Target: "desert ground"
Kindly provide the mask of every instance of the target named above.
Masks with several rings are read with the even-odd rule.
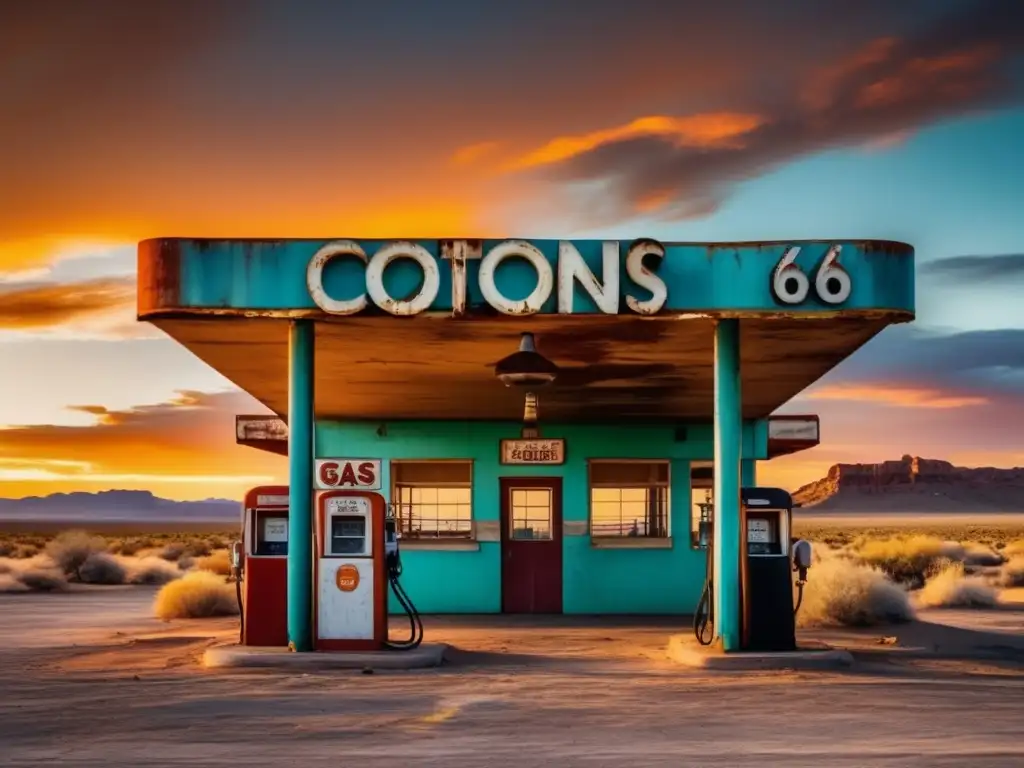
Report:
[[[152,766],[283,765],[461,766],[742,765],[837,766],[1015,766],[1024,764],[1020,725],[1024,704],[1024,589],[1004,580],[1024,533],[1014,527],[904,530],[898,540],[877,528],[868,539],[847,527],[814,523],[825,557],[813,567],[806,608],[815,621],[799,630],[802,637],[850,649],[857,662],[847,671],[713,672],[678,666],[665,656],[669,636],[690,631],[688,618],[594,618],[425,617],[427,641],[450,643],[449,658],[439,669],[406,672],[210,670],[200,664],[204,649],[237,638],[237,616],[159,620],[153,615],[166,591],[193,584],[228,597],[234,590],[216,564],[218,542],[174,541],[172,535],[112,541],[75,562],[76,547],[101,544],[71,537],[58,546],[20,532],[9,544],[29,567],[8,558],[8,584],[42,584],[40,557],[65,563],[59,590],[14,589],[0,597],[0,765]],[[924,574],[925,586],[910,591],[892,579]],[[131,584],[80,583],[92,573]],[[230,602],[204,602],[215,613],[228,612]],[[1004,565],[985,565],[997,551]]]

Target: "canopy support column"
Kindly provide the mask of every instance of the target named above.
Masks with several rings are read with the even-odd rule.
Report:
[[[752,459],[743,459],[741,462],[741,487],[745,488],[756,487],[756,460]]]
[[[741,533],[739,529],[740,511],[740,477],[742,438],[742,404],[740,378],[740,354],[739,323],[738,319],[722,319],[716,323],[714,345],[714,571],[715,627],[725,652],[740,649],[740,561]]]
[[[313,549],[312,516],[314,395],[315,349],[315,334],[313,320],[293,320],[289,328],[288,369],[288,416],[289,500],[289,541],[287,561],[287,622],[289,646],[293,651],[304,652],[313,650],[312,633]]]

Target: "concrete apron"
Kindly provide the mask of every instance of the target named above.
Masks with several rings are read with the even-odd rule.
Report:
[[[690,633],[670,636],[666,655],[670,660],[685,666],[711,670],[739,671],[750,670],[844,669],[853,665],[854,661],[852,654],[846,650],[838,649],[817,641],[800,641],[796,651],[768,652],[745,651],[725,653],[720,642],[709,646],[701,646]]]
[[[203,658],[203,666],[207,668],[260,668],[316,670],[345,669],[380,670],[401,670],[436,667],[441,665],[448,648],[447,644],[425,643],[415,649],[404,651],[387,650],[364,652],[311,652],[295,653],[284,647],[244,647],[236,645],[218,646],[207,649]]]

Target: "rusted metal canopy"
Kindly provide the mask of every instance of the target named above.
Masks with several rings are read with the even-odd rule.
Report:
[[[316,323],[316,411],[319,418],[360,419],[520,420],[522,412],[522,392],[504,386],[495,378],[493,365],[517,345],[522,325],[498,320],[453,321],[356,317]],[[537,316],[529,324],[546,356],[559,366],[559,376],[543,393],[544,421],[577,423],[618,421],[708,421],[713,413],[713,321],[650,318]],[[744,418],[766,417],[821,376],[886,325],[884,320],[830,318],[816,321],[780,318],[743,320],[741,327],[741,356]],[[154,324],[279,415],[287,415],[288,321],[280,318],[162,319]]]
[[[153,323],[278,414],[287,414],[288,326],[297,317],[316,322],[315,409],[319,419],[371,419],[520,420],[523,393],[501,385],[495,366],[518,346],[521,334],[530,333],[558,373],[543,395],[544,421],[574,423],[711,421],[713,410],[713,335],[718,318],[740,318],[743,417],[761,419],[802,391],[889,324],[913,319],[913,250],[904,244],[869,241],[774,243],[684,243],[521,240],[491,241],[211,240],[165,239],[142,242],[139,251],[139,318]]]

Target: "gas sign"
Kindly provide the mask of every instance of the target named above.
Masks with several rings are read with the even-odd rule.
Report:
[[[381,461],[377,459],[337,458],[316,459],[314,470],[315,488],[322,490],[349,489],[370,491],[381,490]]]

